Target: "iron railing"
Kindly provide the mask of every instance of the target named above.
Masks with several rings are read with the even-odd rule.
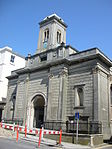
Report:
[[[44,122],[44,129],[50,129],[54,130],[52,129],[57,130],[61,129],[64,131],[62,132],[72,133],[76,133],[76,131],[77,123],[75,122],[71,123],[67,121],[66,123],[62,122]],[[79,134],[101,134],[102,132],[102,124],[99,122],[79,122],[78,128]]]
[[[10,119],[2,119],[2,122],[11,124],[15,124],[14,123],[22,126],[23,124],[23,119],[12,119],[14,120]]]
[[[65,123],[66,122],[61,122],[51,121],[49,122],[44,122],[43,127],[44,125],[44,129],[57,130],[63,129],[62,130],[63,132],[70,133],[76,133],[76,129],[77,125],[76,121],[72,123],[68,121]],[[84,122],[80,121],[82,122],[79,121],[78,130],[79,134],[101,134],[102,132],[102,123],[100,122]],[[14,123],[22,126],[23,124],[23,119],[12,119],[14,120],[8,119],[9,120],[5,119],[3,119],[1,120],[5,123],[15,124]]]

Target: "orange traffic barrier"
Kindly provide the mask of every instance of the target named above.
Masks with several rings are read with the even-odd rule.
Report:
[[[18,143],[19,133],[19,126],[17,124],[17,133],[16,140]]]
[[[13,124],[15,125],[11,124],[3,123],[1,121],[0,126],[0,127],[11,130],[15,130],[13,131],[17,132],[16,137],[16,141],[18,142],[19,135],[19,131],[22,132],[26,133],[25,134],[25,138],[27,134],[27,133],[32,134],[37,134],[35,135],[39,134],[38,148],[39,146],[40,148],[41,141],[43,137],[43,135],[49,134],[50,135],[55,134],[53,135],[57,134],[55,135],[60,135],[59,140],[59,145],[61,145],[62,134],[62,130],[58,131],[52,130],[44,130],[43,128],[41,129],[36,129],[38,128],[34,129],[36,128],[31,129],[27,129],[27,125],[25,123],[25,126],[26,127],[17,125]]]
[[[40,147],[41,140],[42,130],[43,129],[40,129],[39,138],[38,147]]]
[[[61,145],[62,134],[62,130],[60,130],[60,136],[59,141],[59,145]]]
[[[27,124],[25,124],[25,138],[27,134]]]

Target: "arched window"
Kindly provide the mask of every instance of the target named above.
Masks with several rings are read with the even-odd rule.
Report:
[[[61,32],[59,31],[57,31],[57,43],[60,44],[61,42]]]
[[[83,106],[83,89],[81,87],[77,89],[78,98],[79,102],[79,106]]]
[[[75,107],[79,106],[83,106],[84,98],[84,91],[83,86],[75,86]]]
[[[44,32],[44,42],[48,41],[49,37],[49,29],[46,29]]]

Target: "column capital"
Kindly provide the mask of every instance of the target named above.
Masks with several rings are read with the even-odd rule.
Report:
[[[17,83],[18,85],[20,82],[20,80],[18,80]]]
[[[100,72],[101,71],[99,67],[97,65],[96,67],[92,69],[92,73],[95,74]]]
[[[48,76],[49,79],[52,79],[54,76],[51,72]]]
[[[30,75],[28,74],[24,81],[24,83],[29,81],[30,79]]]
[[[59,74],[59,76],[68,76],[68,69],[65,67],[64,67]]]

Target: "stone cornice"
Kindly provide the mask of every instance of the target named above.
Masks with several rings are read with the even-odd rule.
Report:
[[[69,57],[65,58],[61,58],[51,61],[47,61],[44,63],[40,63],[35,67],[32,68],[28,67],[27,67],[14,71],[16,74],[17,75],[7,77],[8,79],[15,78],[13,77],[17,78],[18,76],[18,74],[31,73],[29,72],[41,71],[39,70],[50,68],[50,67],[62,64],[71,65],[78,63],[84,62],[96,59],[98,60],[98,59],[104,63],[109,67],[112,67],[112,63],[111,60],[107,59],[105,56],[104,57],[102,53],[101,55],[97,49],[90,49],[92,50],[85,51],[74,54]],[[83,53],[83,54],[84,55],[80,55],[81,54]],[[78,55],[79,54],[79,56],[74,56],[77,55]],[[84,54],[85,52],[87,53],[85,54]],[[90,51],[90,54],[89,52]]]
[[[67,26],[62,20],[55,16],[53,16],[49,18],[48,16],[45,20],[43,20],[38,24],[41,26],[42,26],[47,23],[52,21],[56,20],[60,23],[66,28],[67,28]]]
[[[18,74],[14,74],[16,75],[7,76],[6,78],[10,80],[11,79],[17,79],[18,78]]]
[[[78,52],[70,55],[72,58],[76,58],[75,59],[79,57],[79,61],[82,60],[83,60],[86,59],[84,60],[88,59],[88,60],[93,58],[97,58],[103,62],[104,63],[105,63],[110,67],[112,67],[112,61],[103,53],[97,48],[94,48],[90,49],[86,49],[88,50]]]
[[[107,74],[108,77],[110,75],[110,71],[103,68],[99,65],[96,65],[96,67],[92,69],[92,73],[95,74],[96,73],[100,73],[102,70],[103,73]]]
[[[41,64],[36,67],[32,68],[27,68],[16,71],[17,74],[27,73],[30,72],[28,73],[32,72],[44,69],[46,69],[50,67],[55,66],[57,65],[66,63],[67,65],[69,62],[69,60],[65,59],[59,59],[54,61],[50,62],[52,61],[42,64],[44,63],[39,63]]]

